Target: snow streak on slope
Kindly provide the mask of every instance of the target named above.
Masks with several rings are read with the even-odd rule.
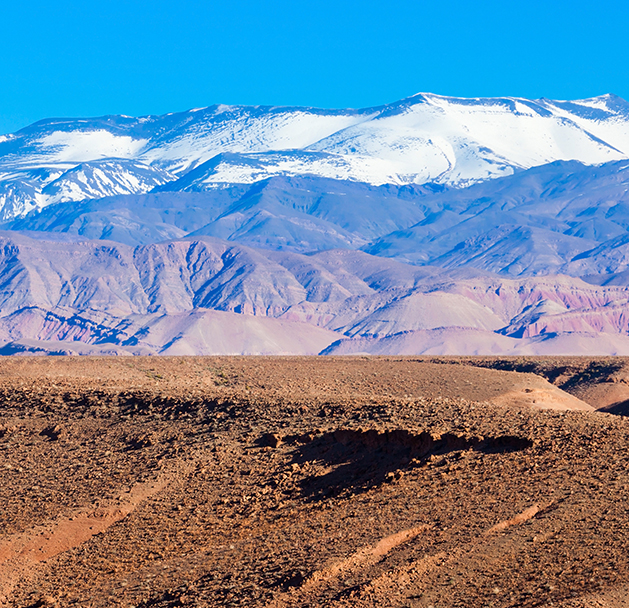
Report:
[[[315,175],[340,180],[360,181],[371,184],[418,184],[436,182],[459,187],[559,160],[578,160],[589,165],[629,158],[629,106],[614,95],[572,102],[507,98],[485,99],[461,99],[422,94],[389,105],[361,110],[324,110],[304,108],[217,106],[175,114],[137,118],[114,116],[91,119],[42,121],[0,140],[0,203],[4,203],[4,217],[14,217],[57,201],[73,201],[78,196],[97,198],[113,193],[109,183],[135,182],[144,193],[170,180],[169,189],[198,191],[238,183],[251,183],[275,176]],[[117,170],[111,166],[106,179],[94,181],[88,189],[59,190],[55,197],[39,196],[51,182],[80,164],[116,158],[136,163]],[[156,179],[142,180],[149,168],[160,173]]]
[[[235,106],[215,106],[211,108],[195,111],[180,128],[171,132],[169,137],[159,137],[150,144],[142,155],[143,161],[164,166],[174,173],[179,174],[222,153],[257,153],[264,152],[302,149],[340,130],[369,119],[376,111],[328,111],[304,108],[245,107]]]

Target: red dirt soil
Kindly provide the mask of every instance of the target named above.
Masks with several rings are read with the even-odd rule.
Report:
[[[240,358],[25,358],[0,360],[0,606],[28,608],[59,606],[161,608],[181,606],[480,607],[629,607],[629,428],[623,386],[629,385],[629,361],[622,359],[552,358]]]

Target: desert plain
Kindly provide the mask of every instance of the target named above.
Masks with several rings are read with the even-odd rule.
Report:
[[[274,608],[295,607],[505,608],[510,607],[617,608],[629,606],[629,364],[628,358],[547,357],[20,357],[0,359],[0,607],[31,608],[66,606],[144,608],[237,606]]]

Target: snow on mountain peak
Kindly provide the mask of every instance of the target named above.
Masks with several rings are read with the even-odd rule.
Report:
[[[138,155],[148,141],[144,139],[135,139],[131,137],[115,135],[102,129],[91,131],[56,131],[43,137],[37,142],[44,148],[49,148],[52,162],[64,163],[75,162],[83,162],[103,158],[115,157],[120,158],[132,158]]]
[[[14,184],[5,190],[4,206],[13,195],[22,202],[12,209],[39,208],[52,200],[41,194],[49,182],[32,171],[70,171],[80,164],[119,158],[139,164],[101,167],[109,174],[91,183],[90,189],[72,187],[67,201],[79,196],[97,198],[111,192],[111,183],[138,183],[143,188],[162,186],[166,176],[196,190],[236,183],[252,183],[276,175],[309,175],[381,185],[436,182],[461,187],[484,180],[511,175],[515,171],[561,160],[575,160],[592,165],[629,158],[629,103],[613,95],[573,101],[531,100],[514,97],[468,99],[421,93],[385,106],[356,110],[326,110],[310,108],[217,105],[183,112],[137,118],[110,116],[91,119],[57,119],[41,121],[10,136],[0,137],[0,181]],[[145,179],[147,167],[164,173]],[[62,188],[53,200],[64,200],[61,192],[70,192]],[[115,171],[124,171],[125,177],[116,178]],[[194,180],[185,177],[193,169]],[[129,172],[140,172],[131,180]]]

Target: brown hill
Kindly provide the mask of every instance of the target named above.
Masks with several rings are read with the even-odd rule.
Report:
[[[0,502],[0,584],[3,605],[8,607],[79,606],[171,607],[180,606],[397,606],[402,607],[511,606],[622,607],[629,573],[627,419],[598,412],[557,386],[573,392],[624,377],[625,360],[337,358],[150,358],[13,358],[0,361]]]

